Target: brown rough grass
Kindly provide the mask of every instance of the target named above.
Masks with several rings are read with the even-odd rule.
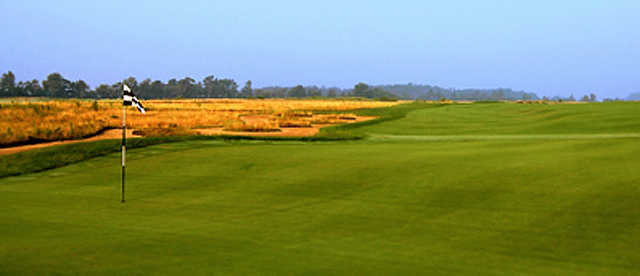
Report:
[[[351,114],[328,118],[324,115],[317,115],[312,112],[321,111],[341,111],[392,106],[402,102],[390,102],[343,100],[313,100],[279,99],[252,100],[248,99],[186,99],[184,100],[152,100],[143,102],[147,110],[147,114],[141,114],[131,107],[127,109],[127,128],[139,130],[141,134],[155,136],[185,134],[194,129],[215,128],[224,127],[230,130],[262,132],[276,132],[285,127],[308,127],[315,123],[340,123],[349,121]],[[0,147],[14,144],[75,139],[94,135],[105,129],[121,127],[122,113],[121,100],[55,100],[34,102],[27,99],[15,98],[0,104]],[[257,115],[263,116],[267,119],[250,119]]]

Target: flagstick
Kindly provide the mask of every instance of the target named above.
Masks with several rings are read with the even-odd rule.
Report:
[[[125,203],[125,166],[126,144],[126,107],[123,103],[123,113],[122,134],[122,141],[121,145],[122,151],[122,170],[121,189],[121,203]]]

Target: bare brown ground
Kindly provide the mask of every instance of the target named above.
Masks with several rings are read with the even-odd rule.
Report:
[[[260,136],[271,137],[275,136],[284,137],[301,137],[312,136],[318,133],[320,128],[331,126],[333,124],[315,124],[311,127],[303,128],[281,128],[281,131],[275,132],[251,132],[227,131],[220,127],[221,128],[194,129],[195,131],[202,135],[225,135],[248,136]],[[4,148],[0,148],[0,155],[5,155],[40,148],[58,145],[85,142],[110,139],[120,139],[122,136],[122,129],[110,129],[112,130],[107,130],[100,134],[86,139],[68,140],[40,143],[31,145],[27,145]],[[355,120],[348,123],[360,122],[374,119],[377,117],[371,116],[360,116]],[[143,136],[133,134],[133,130],[127,130],[127,137],[141,137]]]

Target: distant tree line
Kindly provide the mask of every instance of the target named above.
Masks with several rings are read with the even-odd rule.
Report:
[[[301,85],[289,88],[285,87],[266,87],[254,90],[254,96],[258,98],[283,98],[287,97],[292,98],[317,97],[326,97],[330,98],[343,97],[353,97],[377,99],[387,99],[391,100],[400,98],[398,96],[386,91],[379,87],[373,87],[361,82],[355,85],[353,89],[343,89],[335,87],[326,88],[328,87],[307,86],[305,87]]]
[[[544,95],[543,100],[547,101],[568,102],[573,102],[578,101],[573,95],[572,93],[569,97],[565,97],[555,96],[550,98],[545,96]],[[579,101],[584,102],[597,102],[597,98],[596,94],[592,93],[588,94],[590,95],[584,95]]]
[[[497,101],[502,100],[536,100],[540,98],[534,93],[529,93],[522,91],[514,91],[511,89],[504,88],[490,89],[464,89],[444,88],[436,86],[416,84],[408,83],[410,84],[394,85],[383,85],[378,87],[385,91],[395,94],[402,98],[414,99],[435,100],[445,99],[452,100],[471,100],[475,101],[484,100],[493,100]]]
[[[59,73],[51,73],[41,83],[37,80],[15,83],[15,75],[10,71],[3,74],[0,80],[0,97],[40,97],[63,98],[117,98],[122,96],[122,85],[126,84],[130,87],[142,98],[150,99],[165,98],[228,98],[251,97],[251,82],[249,81],[242,90],[238,91],[238,86],[233,79],[218,79],[213,76],[209,76],[198,82],[191,78],[187,77],[180,80],[171,79],[166,83],[157,80],[153,81],[148,78],[139,83],[133,76],[113,84],[101,84],[93,90],[82,80],[74,81],[67,80]]]
[[[625,100],[632,101],[640,101],[640,92],[634,92],[636,93],[631,93],[631,94],[627,96]],[[606,99],[604,100],[614,101],[623,100],[621,99]]]
[[[10,71],[3,74],[0,80],[0,97],[13,97],[17,96],[24,97],[43,97],[66,98],[74,97],[79,98],[84,98],[90,96],[90,91],[89,87],[84,81],[80,80],[73,82],[63,78],[60,74],[56,73],[51,74],[41,83],[35,79],[31,81],[24,81],[15,82],[15,75]]]
[[[136,78],[130,77],[120,82],[109,84],[101,84],[94,89],[90,88],[88,84],[82,80],[72,81],[65,78],[59,73],[48,74],[46,80],[40,81],[36,80],[16,82],[16,76],[10,71],[3,74],[0,80],[0,97],[39,97],[62,98],[89,98],[96,99],[121,97],[123,84],[128,84],[142,99],[181,98],[274,98],[355,97],[388,100],[400,99],[449,100],[470,100],[474,101],[489,100],[540,100],[536,94],[504,88],[490,89],[458,89],[416,84],[380,85],[371,86],[365,83],[358,83],[351,89],[345,89],[334,87],[303,86],[283,87],[275,86],[259,88],[252,88],[252,82],[248,81],[241,87],[232,79],[208,76],[200,81],[187,77],[180,79],[171,79],[166,82],[148,79],[139,82]],[[550,98],[544,97],[543,100],[564,101],[576,101],[573,95],[567,98],[557,97]],[[597,101],[596,94],[582,96],[581,101]]]
[[[145,99],[178,98],[272,98],[349,97],[396,99],[396,96],[378,87],[370,87],[366,84],[362,83],[357,84],[353,89],[328,88],[324,87],[298,85],[293,87],[266,87],[258,89],[252,88],[252,82],[248,80],[242,88],[232,79],[209,76],[198,82],[189,76],[179,80],[174,78],[164,82],[157,80],[146,79],[140,82],[132,76],[120,82],[112,84],[101,84],[92,90],[87,83],[82,80],[74,81],[68,80],[58,73],[48,74],[47,79],[40,82],[35,79],[31,81],[20,81],[16,83],[15,75],[10,71],[3,74],[0,80],[0,97],[39,97],[62,98],[88,98],[97,99],[122,97],[122,85],[125,84],[132,88],[139,97]]]

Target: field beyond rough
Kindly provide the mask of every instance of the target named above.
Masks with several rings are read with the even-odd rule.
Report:
[[[0,275],[36,274],[125,274],[164,275],[259,274],[512,275],[640,275],[640,103],[595,103],[575,105],[558,105],[501,103],[449,104],[410,103],[377,110],[353,111],[365,115],[387,114],[403,109],[406,115],[373,122],[334,128],[368,137],[362,140],[325,142],[224,140],[183,141],[130,150],[127,161],[127,203],[120,204],[120,154],[110,154],[56,169],[0,179]]]

